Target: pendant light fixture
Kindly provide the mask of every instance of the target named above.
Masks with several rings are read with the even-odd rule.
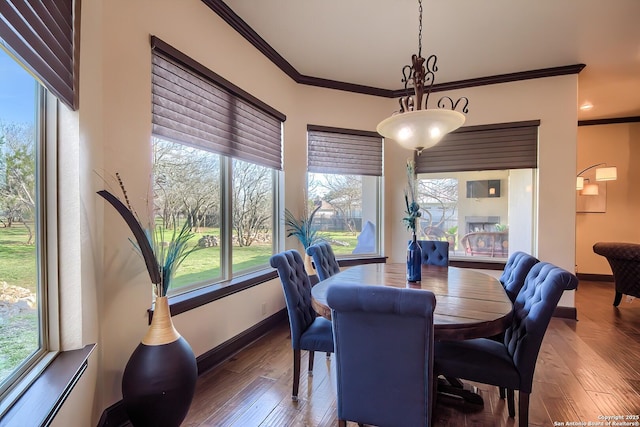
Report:
[[[448,133],[460,127],[465,121],[465,115],[455,110],[460,105],[462,113],[468,113],[468,99],[464,96],[454,102],[448,95],[440,98],[435,109],[427,109],[428,98],[435,80],[435,72],[437,72],[437,55],[430,55],[426,60],[422,56],[422,0],[419,0],[419,21],[418,54],[412,55],[412,65],[405,65],[402,70],[403,76],[402,80],[407,94],[399,99],[400,110],[378,124],[377,131],[382,137],[393,139],[405,148],[417,150],[418,154],[425,149],[435,145]],[[409,94],[412,87],[414,94]]]

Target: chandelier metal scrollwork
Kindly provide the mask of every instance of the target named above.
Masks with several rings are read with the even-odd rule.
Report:
[[[427,109],[428,101],[432,88],[435,82],[435,74],[438,70],[437,63],[437,57],[434,53],[426,59],[422,57],[422,0],[419,0],[419,24],[418,47],[418,54],[412,54],[412,65],[406,64],[402,70],[402,82],[407,95],[399,99],[400,108],[399,113],[416,110]],[[467,97],[462,97],[454,101],[450,96],[443,96],[438,100],[437,105],[438,108],[457,110],[459,104],[463,113],[467,114],[469,101]],[[413,88],[413,94],[410,93]]]
[[[426,59],[422,56],[422,1],[419,0],[419,20],[418,53],[412,55],[411,64],[402,68],[402,80],[406,94],[399,99],[400,109],[391,116],[379,123],[377,127],[378,133],[385,137],[395,140],[403,147],[416,150],[420,154],[423,150],[436,144],[448,133],[460,127],[465,121],[464,114],[468,113],[468,98],[462,97],[454,101],[450,96],[442,96],[437,103],[437,108],[429,109],[427,105],[435,80],[435,74],[438,70],[437,63],[437,57],[434,53]]]

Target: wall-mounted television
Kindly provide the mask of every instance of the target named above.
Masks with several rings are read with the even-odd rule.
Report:
[[[500,180],[478,180],[474,181],[466,181],[467,189],[467,198],[500,198]]]

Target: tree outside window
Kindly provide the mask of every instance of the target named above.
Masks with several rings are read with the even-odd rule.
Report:
[[[190,221],[194,235],[190,243],[199,248],[186,258],[177,272],[170,291],[174,294],[226,280],[245,272],[267,267],[269,259],[273,253],[274,183],[277,177],[273,169],[247,162],[229,158],[209,151],[154,137],[153,145],[154,157],[154,213],[156,225],[168,230],[180,227],[186,221]],[[225,230],[224,216],[230,218],[230,228]],[[231,262],[231,271],[227,271],[227,262]],[[232,200],[227,205],[223,200]],[[230,253],[231,260],[225,258]]]

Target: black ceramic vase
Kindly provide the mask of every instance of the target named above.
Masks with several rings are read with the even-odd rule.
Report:
[[[152,322],[146,335],[130,357],[123,374],[122,386],[123,404],[131,422],[136,427],[178,427],[186,416],[194,395],[197,376],[197,368],[195,356],[188,342],[177,332],[173,326],[166,297],[157,297]]]

